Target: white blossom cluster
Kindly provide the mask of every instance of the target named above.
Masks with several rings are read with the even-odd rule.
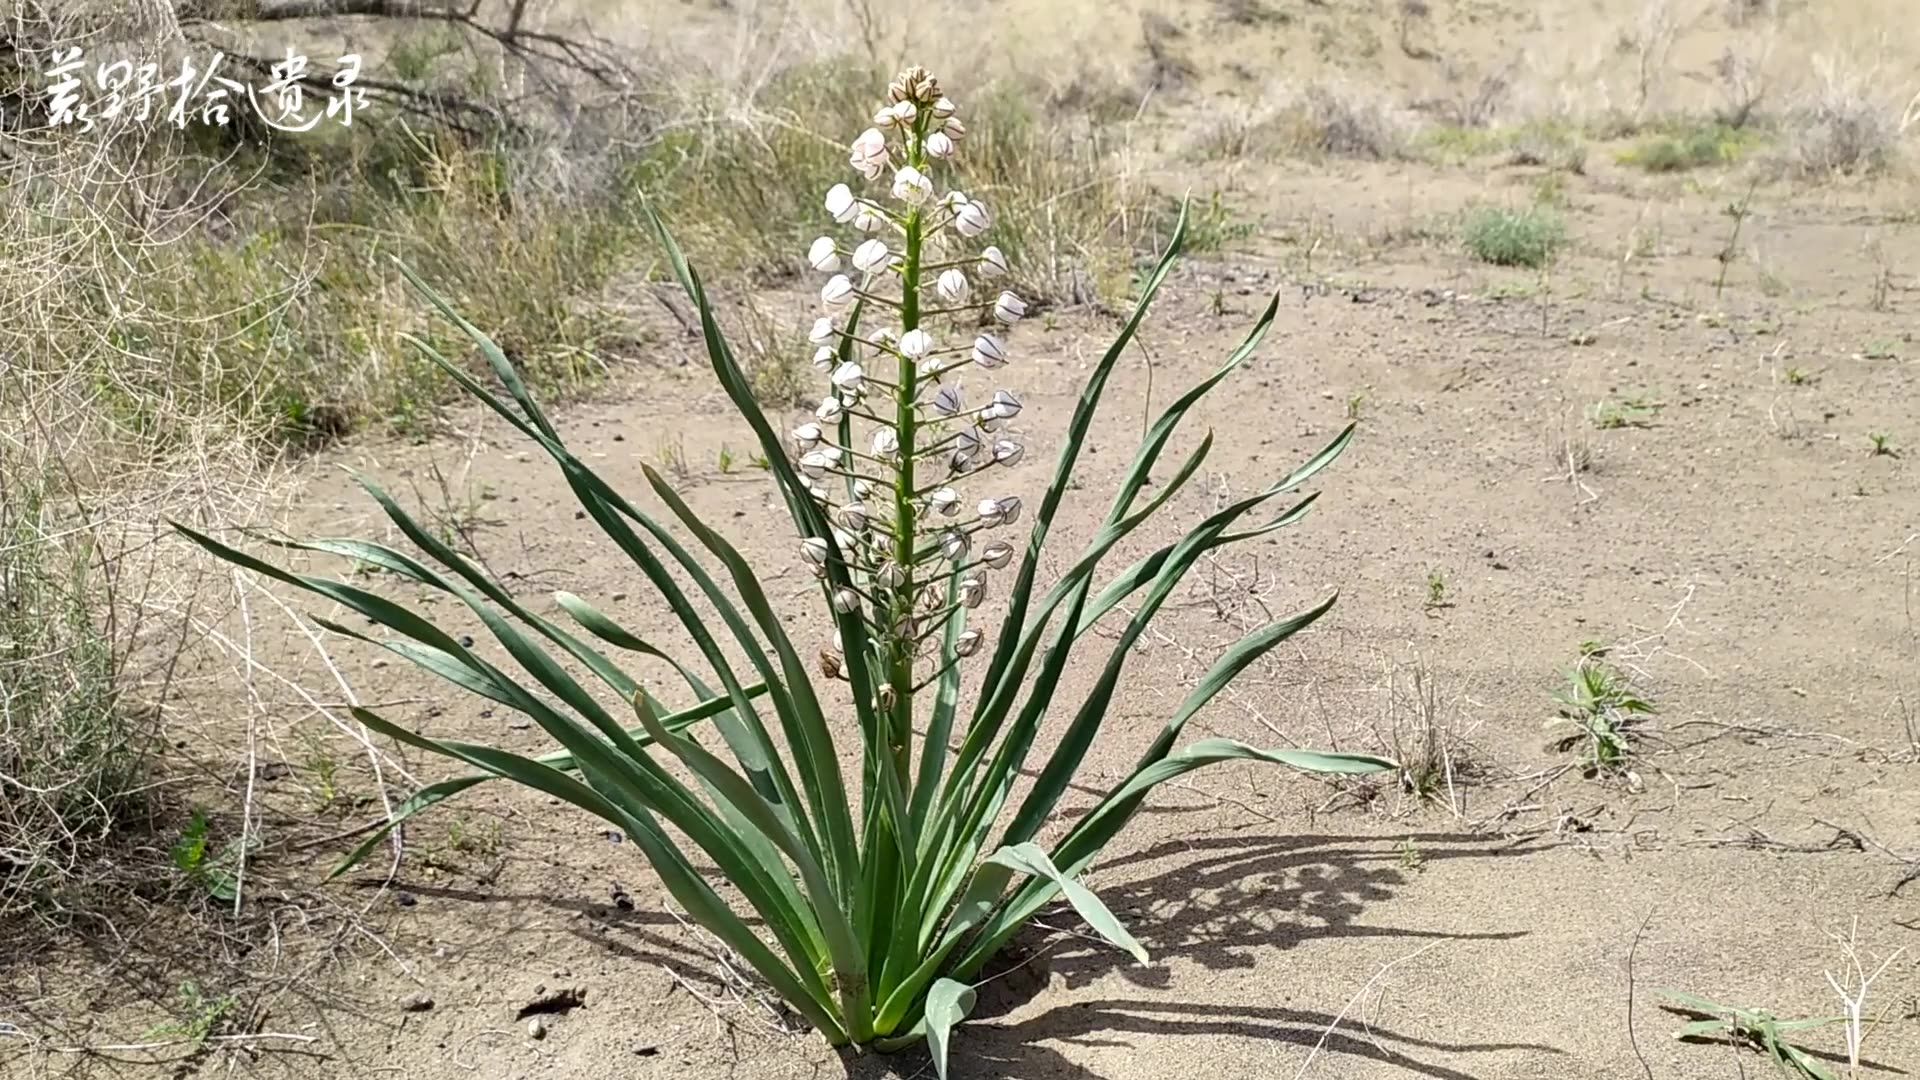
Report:
[[[962,479],[991,483],[990,472],[1019,464],[1025,451],[1008,427],[1022,412],[1019,397],[1006,387],[969,397],[960,378],[971,368],[992,373],[1009,363],[1003,332],[1027,313],[1022,298],[993,284],[1009,274],[1008,260],[997,246],[970,247],[993,223],[986,204],[957,190],[936,191],[932,168],[955,155],[966,133],[957,108],[923,69],[898,75],[869,127],[850,143],[849,164],[874,195],[837,183],[825,194],[825,210],[858,236],[849,243],[827,235],[814,240],[806,255],[812,268],[829,276],[819,292],[825,313],[812,326],[813,362],[828,384],[812,419],[792,430],[796,469],[833,524],[832,542],[812,537],[802,543],[803,559],[823,578],[830,560],[843,563],[853,584],[834,591],[831,603],[840,614],[861,613],[868,623],[877,661],[898,670],[932,654],[940,626],[954,605],[975,608],[987,597],[987,571],[1010,565],[1013,545],[981,534],[1019,521],[1023,507],[1017,495],[985,497],[969,503],[954,486]],[[951,660],[973,654],[982,642],[979,629],[960,634]],[[822,661],[837,669],[836,655]]]

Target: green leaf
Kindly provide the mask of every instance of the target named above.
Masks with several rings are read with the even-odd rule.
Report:
[[[1050,882],[1063,893],[1074,909],[1091,928],[1105,940],[1132,955],[1139,964],[1149,963],[1148,953],[1093,892],[1056,867],[1043,849],[1029,841],[1003,848],[988,857],[991,862]]]
[[[941,1080],[947,1079],[950,1041],[953,1028],[969,1014],[976,1002],[976,992],[972,986],[949,979],[940,979],[929,988],[924,1014],[926,1039],[937,1077]]]

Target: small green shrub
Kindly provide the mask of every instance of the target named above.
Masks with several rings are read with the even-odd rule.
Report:
[[[1655,173],[1681,172],[1697,168],[1732,164],[1757,143],[1758,137],[1754,129],[1713,122],[1678,127],[1646,137],[1620,156],[1621,162]]]
[[[1462,234],[1467,250],[1480,261],[1499,266],[1545,267],[1566,241],[1564,221],[1558,213],[1546,207],[1532,206],[1523,209],[1483,207],[1469,213],[1463,222]]]

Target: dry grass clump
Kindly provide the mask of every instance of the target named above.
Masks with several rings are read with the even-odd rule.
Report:
[[[1410,115],[1381,94],[1350,83],[1314,82],[1299,86],[1284,86],[1269,92],[1259,104],[1218,121],[1199,135],[1197,149],[1202,156],[1218,160],[1267,157],[1320,156],[1383,160],[1407,156],[1415,131]]]
[[[1801,175],[1814,178],[1842,175],[1872,175],[1893,168],[1902,158],[1904,137],[1911,133],[1920,114],[1914,105],[1887,100],[1879,89],[1874,72],[1844,70],[1830,58],[1815,63],[1815,85],[1787,113],[1783,121],[1785,165]]]

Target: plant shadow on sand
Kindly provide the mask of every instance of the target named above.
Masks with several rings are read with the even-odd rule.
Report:
[[[1318,939],[1367,938],[1503,942],[1521,938],[1526,931],[1449,932],[1362,922],[1367,905],[1389,900],[1409,876],[1394,838],[1355,836],[1230,836],[1166,842],[1100,865],[1097,891],[1151,952],[1154,963],[1144,967],[1090,937],[1047,931],[1078,925],[1070,909],[1049,910],[987,973],[977,1006],[954,1044],[956,1078],[1021,1077],[1030,1080],[1099,1076],[1044,1043],[1125,1047],[1133,1037],[1235,1037],[1319,1047],[1323,1061],[1348,1056],[1394,1064],[1411,1076],[1469,1080],[1478,1073],[1420,1060],[1422,1050],[1448,1056],[1518,1050],[1558,1054],[1557,1048],[1535,1044],[1446,1042],[1403,1035],[1373,1024],[1365,1036],[1334,1030],[1338,1010],[1235,1006],[1174,1000],[1171,961],[1214,972],[1252,969],[1272,955]],[[1423,866],[1451,860],[1522,857],[1536,847],[1455,833],[1413,834]],[[1074,990],[1111,976],[1160,995],[1073,1001],[1016,1022],[993,1023],[1040,999],[1052,980]],[[918,1063],[868,1058],[848,1059],[848,1076],[861,1080],[912,1074]]]

